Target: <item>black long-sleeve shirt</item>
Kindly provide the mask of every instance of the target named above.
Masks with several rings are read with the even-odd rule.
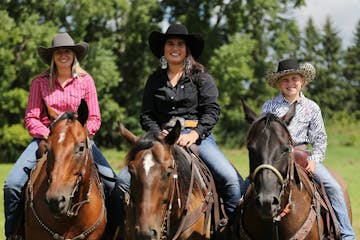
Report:
[[[183,75],[175,87],[173,87],[168,80],[166,70],[161,70],[153,73],[148,79],[145,88],[142,103],[142,111],[140,117],[140,123],[144,131],[161,131],[162,126],[174,117],[181,117],[187,120],[198,120],[198,125],[193,129],[199,134],[200,138],[204,138],[209,135],[211,130],[219,119],[220,111],[220,107],[217,102],[218,94],[218,90],[211,75],[207,72],[202,72],[196,73],[192,76],[192,80],[187,76]]]

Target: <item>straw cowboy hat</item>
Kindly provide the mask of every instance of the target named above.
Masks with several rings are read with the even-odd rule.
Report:
[[[59,33],[53,38],[51,47],[48,48],[41,46],[37,49],[39,55],[44,62],[50,65],[52,57],[54,51],[60,48],[65,48],[70,49],[75,53],[78,60],[82,60],[85,56],[87,52],[89,47],[88,43],[84,42],[83,42],[76,44],[74,42],[70,35],[67,33]]]
[[[204,40],[201,35],[195,34],[189,34],[187,29],[184,25],[180,24],[171,24],[168,28],[164,34],[158,31],[154,31],[150,33],[148,41],[151,50],[156,57],[159,58],[163,55],[163,51],[165,40],[172,37],[184,39],[188,48],[190,49],[192,56],[196,59],[200,56],[204,47]]]
[[[313,65],[309,63],[304,63],[299,65],[297,61],[293,59],[287,59],[279,62],[277,71],[268,73],[266,77],[266,80],[269,85],[274,88],[277,88],[277,84],[279,79],[284,76],[290,74],[299,74],[303,76],[305,80],[304,85],[305,86],[306,85],[315,78],[316,71]]]

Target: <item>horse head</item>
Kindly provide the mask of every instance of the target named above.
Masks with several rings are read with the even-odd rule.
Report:
[[[49,135],[45,146],[47,153],[47,167],[46,169],[48,181],[48,188],[46,192],[45,200],[50,209],[57,218],[64,216],[70,217],[76,215],[84,200],[89,189],[80,188],[84,185],[83,182],[88,181],[90,174],[88,170],[91,165],[90,157],[91,158],[88,132],[85,124],[88,117],[88,108],[85,101],[81,99],[81,103],[78,109],[78,113],[69,112],[59,115],[44,103],[45,110],[51,122]]]
[[[290,176],[295,177],[297,182],[300,181],[294,166],[293,158],[293,143],[289,132],[287,126],[295,115],[295,104],[292,105],[287,113],[281,118],[271,114],[266,114],[258,117],[244,101],[242,101],[246,119],[251,125],[247,135],[247,146],[249,154],[249,164],[252,186],[255,193],[255,199],[259,215],[265,218],[274,218],[282,207],[281,204],[281,199],[284,193],[284,188],[288,181]]]
[[[120,124],[120,130],[122,134],[133,145],[126,156],[129,173],[131,174],[130,197],[130,203],[131,207],[127,215],[131,215],[133,222],[133,226],[129,226],[134,230],[130,235],[130,239],[160,239],[164,233],[164,224],[166,224],[166,218],[170,218],[167,214],[168,208],[171,203],[174,192],[174,183],[177,179],[177,172],[175,160],[173,152],[175,148],[179,147],[175,145],[181,130],[180,122],[177,122],[172,131],[166,136],[158,132],[149,132],[139,138],[137,137]]]

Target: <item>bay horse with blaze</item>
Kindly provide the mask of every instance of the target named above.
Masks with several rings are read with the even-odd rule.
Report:
[[[36,166],[31,172],[30,178],[26,189],[25,212],[25,240],[52,239],[71,239],[75,240],[84,239],[94,240],[101,239],[106,226],[106,214],[103,191],[95,164],[92,158],[90,146],[90,141],[86,126],[86,121],[88,117],[88,110],[86,102],[82,100],[77,113],[71,112],[66,112],[59,116],[51,109],[44,104],[49,118],[52,122],[50,126],[50,133],[47,140],[44,145],[40,144],[38,149],[44,154]]]
[[[210,226],[215,217],[211,220],[212,206],[217,206],[215,186],[211,174],[204,164],[190,152],[176,144],[181,132],[181,126],[178,120],[174,127],[166,137],[159,132],[149,132],[139,138],[132,133],[120,123],[120,130],[122,134],[132,145],[127,155],[126,160],[131,179],[129,193],[126,199],[125,216],[125,225],[126,239],[136,240],[143,239],[153,240],[168,239],[210,239]]]
[[[249,154],[249,166],[251,183],[245,195],[241,210],[238,232],[242,239],[282,239],[286,240],[305,239],[335,239],[339,237],[336,223],[332,209],[326,197],[316,183],[313,175],[295,161],[295,153],[293,141],[287,127],[295,113],[295,103],[291,106],[288,112],[281,119],[272,114],[266,114],[258,117],[242,99],[245,116],[248,122],[252,124],[248,132],[246,141]],[[351,215],[350,204],[344,181],[335,175],[343,190],[347,204],[350,217]]]

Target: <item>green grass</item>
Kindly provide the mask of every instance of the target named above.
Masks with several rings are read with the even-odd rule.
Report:
[[[360,157],[359,153],[360,145],[360,130],[359,126],[353,126],[347,127],[344,126],[340,127],[333,127],[328,129],[329,145],[327,151],[327,157],[324,164],[338,173],[344,178],[347,184],[349,194],[352,206],[352,212],[353,226],[357,237],[360,237],[360,193],[358,189],[360,166]],[[232,161],[243,177],[247,176],[249,171],[248,169],[247,150],[245,149],[223,149],[224,154]],[[110,163],[117,173],[124,165],[123,161],[125,154],[125,152],[112,149],[103,149],[103,153]],[[6,164],[0,163],[0,181],[3,183],[13,164]],[[3,191],[0,192],[0,225],[4,227],[3,200]],[[5,239],[3,227],[0,227],[0,240]]]

